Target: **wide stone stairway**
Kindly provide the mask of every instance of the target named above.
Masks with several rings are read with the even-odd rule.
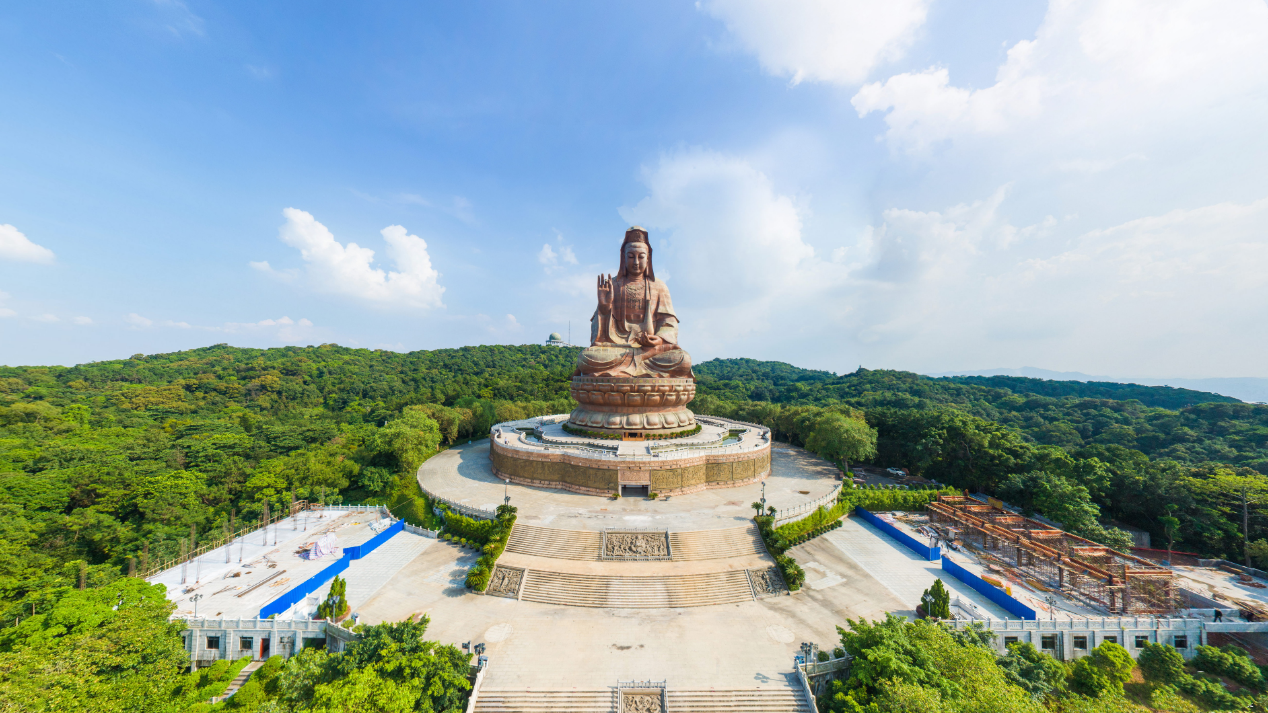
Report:
[[[736,689],[678,690],[671,688],[665,690],[665,713],[812,713],[803,691],[792,687],[774,688]],[[612,689],[597,690],[480,690],[474,709],[476,713],[619,713],[616,691]]]
[[[646,609],[692,607],[746,602],[770,595],[773,561],[766,552],[755,526],[698,531],[668,532],[661,530],[570,530],[515,524],[488,593],[539,603],[584,607]]]
[[[764,555],[767,551],[754,525],[749,527],[694,531],[674,532],[669,533],[670,544],[674,561],[687,561],[756,556]]]
[[[596,561],[602,558],[602,533],[597,531],[567,530],[516,524],[507,545],[506,551],[526,555],[585,561]],[[764,555],[765,548],[754,526],[745,527],[668,533],[672,561],[690,561]]]
[[[520,599],[543,603],[606,608],[673,608],[727,604],[751,601],[755,598],[746,571],[739,570],[694,574],[650,576],[614,576],[530,570],[520,592]]]
[[[600,560],[602,533],[596,531],[568,530],[531,526],[516,523],[507,544],[506,551],[521,554],[572,560]]]

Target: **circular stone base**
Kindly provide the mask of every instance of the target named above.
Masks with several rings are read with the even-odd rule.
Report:
[[[680,495],[708,489],[745,485],[765,478],[770,472],[770,430],[762,426],[712,417],[696,416],[701,432],[688,437],[642,441],[618,441],[572,436],[561,428],[568,415],[557,415],[496,424],[490,431],[490,457],[495,476],[522,484],[597,495],[612,495],[625,486],[643,486],[660,495]]]

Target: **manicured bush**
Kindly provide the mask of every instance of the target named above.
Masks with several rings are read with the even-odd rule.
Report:
[[[818,662],[827,662],[830,658],[829,653],[826,651],[819,650],[816,657]]]

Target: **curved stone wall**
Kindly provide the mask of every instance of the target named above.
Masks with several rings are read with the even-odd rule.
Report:
[[[745,453],[730,453],[700,454],[673,458],[628,460],[615,458],[591,457],[570,453],[517,449],[492,440],[490,457],[495,475],[523,484],[597,495],[608,495],[618,490],[621,484],[649,486],[650,491],[665,495],[685,494],[711,488],[733,487],[761,480],[770,472],[770,446]]]

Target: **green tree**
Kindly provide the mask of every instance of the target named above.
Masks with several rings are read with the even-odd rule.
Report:
[[[1183,657],[1176,649],[1168,645],[1148,642],[1138,656],[1138,664],[1144,676],[1149,680],[1164,684],[1172,684],[1185,674]]]
[[[1250,538],[1249,533],[1251,512],[1268,501],[1268,476],[1243,470],[1237,471],[1221,468],[1206,477],[1187,478],[1186,483],[1195,495],[1215,505],[1223,512],[1230,513],[1235,510],[1240,510],[1242,529],[1243,555],[1246,566],[1251,566]]]
[[[926,616],[939,619],[951,619],[950,604],[950,595],[942,581],[939,577],[931,587],[925,590],[921,597],[921,603]]]
[[[829,460],[843,463],[845,472],[849,472],[849,462],[873,459],[876,455],[877,430],[871,427],[861,418],[850,417],[837,413],[828,413],[815,421],[814,429],[806,440],[806,448]]]
[[[1030,694],[1034,700],[1041,700],[1049,693],[1060,688],[1063,684],[1066,676],[1066,667],[1052,657],[1038,650],[1030,642],[1021,642],[1008,645],[1008,654],[998,658],[997,662],[1007,679]]]
[[[174,607],[166,598],[162,585],[150,585],[136,578],[121,578],[106,586],[80,590],[61,586],[28,595],[37,612],[0,633],[0,710],[76,710],[91,700],[95,711],[169,711],[186,657],[179,634],[182,624],[167,620]]]
[[[435,421],[428,417],[420,407],[406,407],[400,417],[389,422],[374,435],[374,446],[378,451],[391,455],[399,472],[409,474],[414,473],[425,459],[438,449],[440,441],[439,429]]]
[[[1130,679],[1135,663],[1128,652],[1121,646],[1112,642],[1105,642],[1098,646],[1088,655],[1077,660],[1071,669],[1071,683],[1076,689],[1085,694],[1094,697],[1106,694],[1121,694],[1124,683]]]

